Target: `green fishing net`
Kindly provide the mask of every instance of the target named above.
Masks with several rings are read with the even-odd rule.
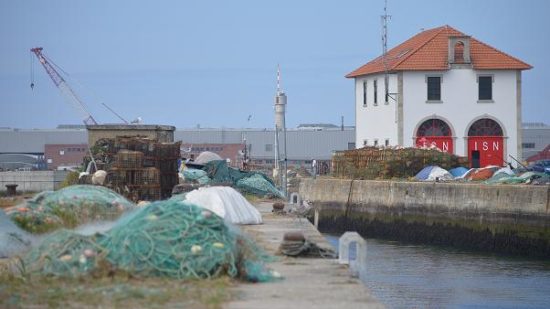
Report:
[[[200,184],[208,184],[210,181],[210,179],[205,171],[198,169],[190,168],[186,168],[184,169],[183,170],[183,175],[185,180],[189,180],[198,182]]]
[[[244,178],[237,181],[236,186],[242,191],[258,195],[271,195],[277,197],[284,198],[283,193],[274,186],[271,182],[266,179],[266,177],[261,174],[254,174],[248,177]]]
[[[544,173],[532,172],[526,172],[522,174],[517,176],[515,176],[498,174],[485,182],[488,184],[520,184],[529,183],[544,176]]]
[[[262,173],[254,172],[241,171],[237,169],[229,167],[225,160],[220,160],[216,161],[211,161],[205,164],[204,169],[212,180],[213,183],[229,183],[235,186],[242,191],[262,196],[269,195],[276,197],[284,198],[283,193],[277,189],[272,180]]]
[[[101,186],[83,185],[73,185],[57,191],[45,191],[38,194],[32,199],[25,204],[15,208],[10,214],[10,218],[22,228],[33,233],[42,233],[51,231],[62,227],[71,228],[87,222],[101,220],[110,220],[115,219],[127,210],[132,208],[135,205],[122,196],[107,188]]]
[[[240,277],[250,281],[269,281],[277,278],[277,274],[267,269],[263,264],[271,258],[235,228],[227,225],[224,220],[213,213],[190,203],[173,200],[167,200],[153,203],[141,209],[136,210],[121,217],[111,229],[103,234],[84,236],[65,230],[58,231],[47,238],[42,245],[33,249],[24,259],[27,269],[31,272],[60,276],[77,276],[106,268],[125,271],[135,276],[148,277],[166,277],[180,279],[209,278],[225,274],[232,277]]]

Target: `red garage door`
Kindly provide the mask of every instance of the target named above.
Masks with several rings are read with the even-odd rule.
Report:
[[[506,164],[504,156],[504,142],[502,129],[498,123],[492,119],[484,118],[473,123],[468,132],[468,157],[472,167],[484,167],[490,165],[502,166]]]
[[[435,146],[441,150],[452,154],[454,151],[452,135],[451,130],[447,123],[442,120],[438,119],[429,119],[421,124],[417,131],[416,138],[416,147],[426,147]]]

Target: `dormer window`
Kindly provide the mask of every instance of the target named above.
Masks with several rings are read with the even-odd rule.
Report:
[[[457,65],[457,67],[462,67],[465,65],[471,65],[470,50],[470,36],[449,36],[448,53],[448,62],[450,66]]]

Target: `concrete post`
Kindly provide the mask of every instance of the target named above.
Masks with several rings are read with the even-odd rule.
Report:
[[[349,247],[354,241],[356,244],[356,259],[357,264],[362,265],[366,265],[366,256],[367,244],[366,240],[361,237],[357,232],[346,232],[340,237],[339,242],[339,255],[338,260],[339,264],[350,264]]]

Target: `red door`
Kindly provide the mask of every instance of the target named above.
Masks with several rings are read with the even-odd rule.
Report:
[[[435,146],[441,150],[448,153],[453,154],[454,149],[453,144],[452,133],[450,127],[444,120],[432,118],[425,121],[420,125],[417,131],[416,136],[416,147],[428,147]]]
[[[452,154],[454,150],[452,136],[423,136],[416,138],[416,147],[428,147],[435,146],[439,149],[445,152]]]
[[[468,155],[469,161],[473,164],[479,157],[479,167],[484,167],[490,165],[502,166],[506,164],[504,157],[504,140],[502,136],[468,136]]]

